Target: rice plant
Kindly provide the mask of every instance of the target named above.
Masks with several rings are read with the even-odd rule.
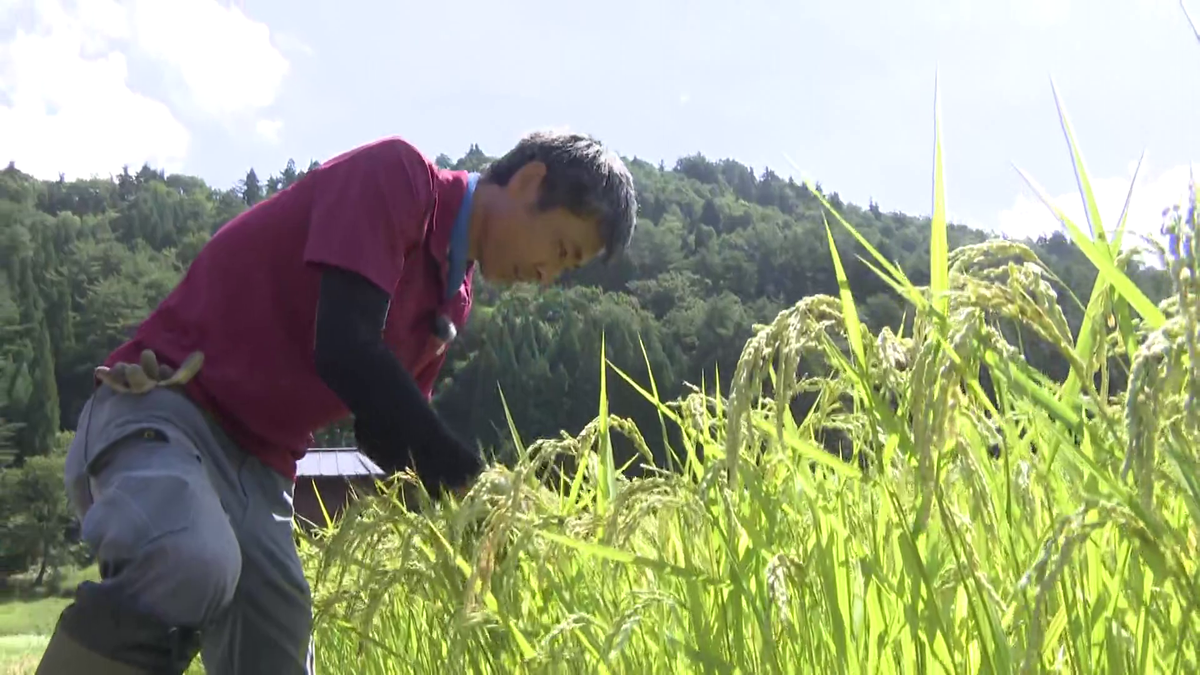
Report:
[[[609,412],[602,393],[597,418],[576,435],[521,445],[516,466],[490,468],[459,503],[406,505],[404,479],[356,505],[303,550],[316,601],[319,671],[327,673],[826,673],[1195,672],[1200,665],[1200,628],[1191,615],[1200,598],[1200,503],[1198,337],[1200,278],[1196,194],[1165,214],[1160,254],[1174,284],[1173,296],[1155,305],[1125,276],[1124,212],[1113,228],[1102,224],[1081,152],[1056,92],[1062,125],[1088,222],[1078,225],[1045,200],[1099,272],[1080,330],[1072,332],[1059,305],[1060,283],[1024,243],[1000,240],[948,251],[940,117],[935,116],[930,285],[916,287],[828,205],[830,244],[840,295],[807,297],[781,313],[746,344],[727,395],[698,388],[681,401],[659,402],[656,386],[601,360],[600,376],[639,390],[682,435],[672,467],[629,480],[614,463],[610,439],[617,432],[644,448],[638,428]],[[910,304],[907,328],[871,334],[860,321],[831,233],[840,226],[869,252],[863,259]],[[1071,367],[1069,380],[1057,384],[1029,367],[1002,325],[1029,330],[1054,347]],[[857,461],[844,461],[819,446],[819,432],[839,428],[853,443]],[[818,403],[800,420],[788,406],[799,391],[816,392]],[[1130,370],[1128,391],[1108,391],[1112,363]],[[823,363],[820,377],[801,365]],[[556,459],[571,456],[569,474]]]

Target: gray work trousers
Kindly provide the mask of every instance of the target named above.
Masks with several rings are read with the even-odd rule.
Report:
[[[74,440],[68,451],[64,478],[69,498],[82,524],[82,537],[99,559],[102,581],[138,608],[169,625],[201,628],[201,659],[208,675],[314,675],[311,596],[293,539],[293,483],[237,447],[205,412],[177,389],[155,389],[145,394],[121,394],[101,385],[82,410]]]

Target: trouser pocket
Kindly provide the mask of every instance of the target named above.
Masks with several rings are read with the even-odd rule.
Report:
[[[83,518],[81,536],[97,556],[103,582],[161,621],[178,626],[201,627],[220,615],[232,602],[242,569],[242,556],[238,540],[207,473],[188,448],[164,441],[152,433],[127,435],[112,443],[93,463],[91,483],[94,501]]]
[[[106,386],[100,386],[86,403],[80,415],[76,431],[65,458],[64,481],[68,497],[78,517],[82,519],[95,501],[94,478],[97,472],[108,460],[111,448],[124,441],[136,441],[163,447],[171,447],[175,452],[184,453],[197,463],[201,461],[199,453],[190,439],[171,423],[163,410],[164,397],[174,395],[165,391],[154,391],[141,395],[128,395],[118,394]]]

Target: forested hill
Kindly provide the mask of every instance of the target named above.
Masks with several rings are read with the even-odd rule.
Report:
[[[549,291],[524,288],[501,294],[484,283],[477,287],[477,307],[439,382],[436,406],[460,430],[487,446],[502,447],[510,437],[499,390],[524,441],[576,431],[596,415],[599,390],[599,346],[603,334],[611,361],[649,389],[647,359],[662,400],[685,394],[686,382],[712,388],[717,371],[724,391],[752,327],[809,294],[837,292],[819,201],[804,186],[726,159],[717,163],[695,154],[679,160],[671,170],[634,159],[629,162],[639,191],[640,219],[631,249],[621,261],[580,270]],[[171,289],[208,237],[238,212],[296,181],[303,173],[290,161],[284,170],[263,180],[253,169],[234,189],[216,189],[196,177],[166,174],[148,167],[107,180],[37,181],[11,165],[0,174],[0,451],[15,458],[48,453],[60,428],[71,429],[90,388],[90,372]],[[898,262],[917,285],[928,282],[929,220],[843,202],[835,192],[826,192],[828,201],[887,257]],[[857,259],[861,248],[836,224],[834,234],[865,321],[874,329],[899,326],[905,310],[889,287]],[[1086,302],[1095,270],[1068,240],[1059,235],[1034,243],[1041,258]],[[609,376],[610,407],[615,414],[634,417],[657,452],[657,415],[626,382]],[[1032,364],[1054,377],[1063,376],[1064,361],[1033,346],[1027,355]],[[479,169],[491,159],[474,145],[462,159],[437,158],[444,167]],[[982,232],[955,225],[950,231],[951,248],[986,239]],[[1162,280],[1148,270],[1134,274],[1154,299],[1163,296]],[[1082,310],[1065,294],[1059,296],[1073,329],[1078,326]],[[320,434],[322,444],[353,442],[340,427]]]

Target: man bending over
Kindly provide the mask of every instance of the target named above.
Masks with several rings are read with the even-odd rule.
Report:
[[[37,671],[39,675],[181,674],[199,652],[209,675],[312,675],[311,596],[292,537],[295,469],[317,430],[352,414],[359,447],[390,474],[411,467],[431,492],[464,489],[482,468],[481,459],[440,420],[428,403],[448,343],[463,326],[470,311],[475,266],[493,282],[551,282],[564,270],[622,253],[633,233],[637,203],[630,175],[620,159],[587,136],[535,132],[479,175],[440,169],[406,141],[391,137],[345,152],[229,222],[204,247],[177,287],[97,371],[97,387],[81,413],[66,464],[65,486],[82,523],[82,537],[97,555],[102,581],[81,584],[59,622]]]

